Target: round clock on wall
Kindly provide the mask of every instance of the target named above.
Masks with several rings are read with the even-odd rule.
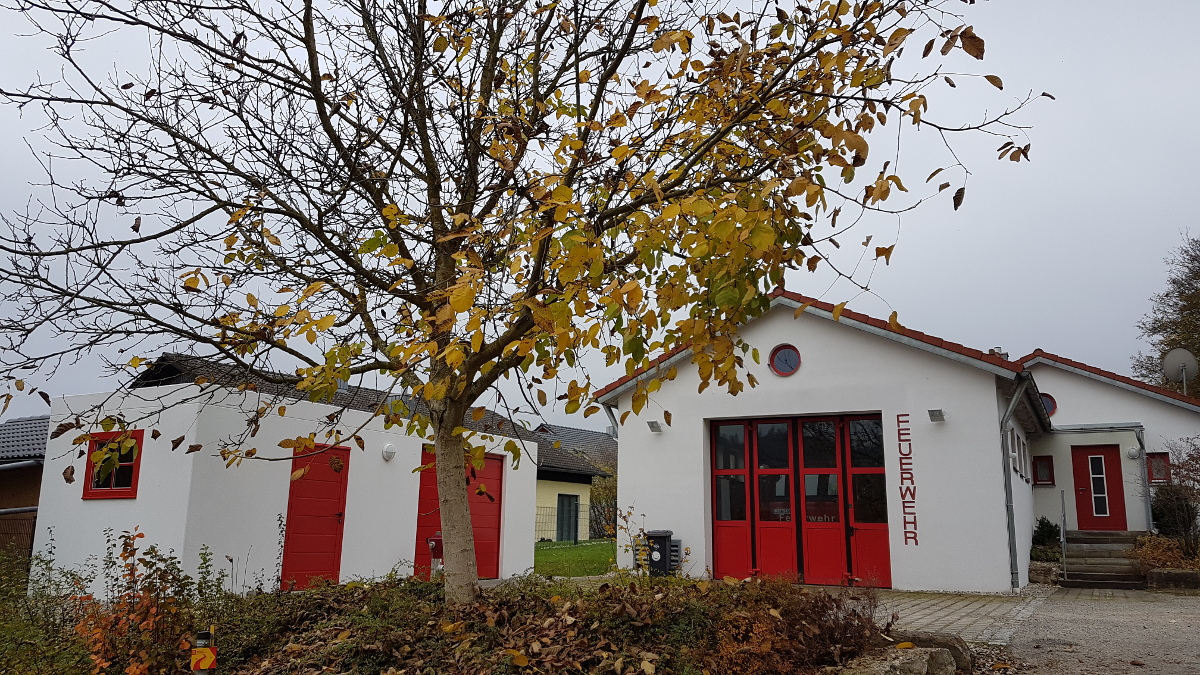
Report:
[[[799,369],[801,362],[801,358],[797,349],[793,346],[789,344],[781,344],[772,350],[769,361],[769,366],[774,373],[781,376],[789,376],[795,373]]]

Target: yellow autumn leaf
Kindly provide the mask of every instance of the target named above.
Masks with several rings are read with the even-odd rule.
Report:
[[[299,469],[296,470],[291,473],[290,481],[295,481],[300,479],[306,475],[310,471],[310,466],[307,465]]]
[[[129,366],[136,369],[143,363],[144,359],[140,357],[134,356],[128,363]]]
[[[915,644],[911,642],[901,642],[896,645],[895,649],[911,649],[915,647]]]
[[[835,321],[839,321],[842,313],[848,303],[847,302],[843,302],[838,304],[834,307],[832,312],[832,316]]]

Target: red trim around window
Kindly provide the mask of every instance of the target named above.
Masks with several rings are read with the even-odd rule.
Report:
[[[1148,479],[1150,483],[1159,484],[1171,483],[1171,467],[1170,456],[1168,452],[1148,452],[1146,456]]]
[[[1034,485],[1055,485],[1053,457],[1048,455],[1032,456],[1032,481]],[[1048,478],[1043,478],[1043,468]]]
[[[1048,416],[1053,416],[1057,410],[1057,403],[1055,399],[1052,395],[1042,392],[1044,393],[1040,393],[1041,400],[1046,410]]]
[[[93,433],[85,456],[86,460],[86,468],[82,499],[136,499],[139,480],[141,458],[144,447],[144,430],[123,431]],[[137,447],[137,452],[131,462],[122,462],[122,466],[132,466],[131,485],[127,488],[101,487],[94,487],[93,474],[94,466],[90,455],[102,444],[126,434],[134,439]]]

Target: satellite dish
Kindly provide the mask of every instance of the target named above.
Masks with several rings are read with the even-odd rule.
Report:
[[[1176,348],[1168,352],[1163,359],[1163,368],[1166,379],[1172,382],[1183,382],[1186,388],[1186,381],[1200,374],[1200,366],[1195,355],[1183,348]]]

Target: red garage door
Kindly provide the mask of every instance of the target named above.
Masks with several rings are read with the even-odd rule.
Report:
[[[468,466],[465,489],[468,491],[479,578],[499,578],[499,564],[501,521],[502,487],[504,460],[503,456],[487,455],[483,469],[473,471]],[[418,514],[416,536],[415,562],[417,575],[427,577],[431,562],[427,539],[441,530],[435,467],[421,472],[418,502]],[[427,449],[422,458],[425,463],[433,463],[432,447]],[[477,487],[481,484],[485,486],[487,494],[482,495],[476,494]]]
[[[761,575],[788,578],[802,577],[807,584],[857,584],[884,587],[891,586],[882,422],[878,415],[850,416],[713,422],[712,432],[713,573],[715,577]]]
[[[298,471],[303,473],[290,484],[281,573],[281,584],[284,589],[304,589],[321,577],[334,582],[339,580],[350,449],[342,447],[328,447],[318,454],[295,458],[292,465],[293,477]]]

